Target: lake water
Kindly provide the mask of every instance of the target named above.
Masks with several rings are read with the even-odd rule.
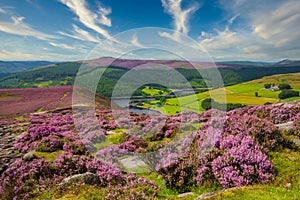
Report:
[[[139,98],[135,99],[123,98],[115,98],[111,99],[114,103],[121,107],[130,111],[130,112],[134,112],[140,114],[160,114],[160,112],[155,110],[144,109],[140,108],[129,107],[129,102],[132,101],[151,101],[156,99],[154,98]]]

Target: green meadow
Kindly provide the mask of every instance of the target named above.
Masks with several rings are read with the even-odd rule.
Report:
[[[238,103],[248,105],[261,105],[267,103],[274,103],[280,101],[278,97],[279,91],[272,91],[264,89],[264,84],[269,83],[273,84],[278,85],[282,83],[287,83],[291,85],[293,89],[300,92],[300,73],[294,73],[290,74],[286,74],[274,75],[265,77],[251,81],[235,85],[224,87],[226,88],[212,90],[207,92],[175,98],[167,99],[165,103],[161,106],[156,104],[159,102],[158,100],[150,102],[150,104],[146,104],[146,106],[164,113],[169,114],[174,114],[179,112],[182,110],[186,110],[200,112],[200,113],[204,111],[201,107],[201,103],[204,99],[213,97],[216,102],[223,103]],[[289,101],[294,100],[300,97],[294,97],[292,98],[286,99],[283,101]],[[257,91],[258,96],[254,95]],[[221,90],[224,89],[222,94]],[[221,95],[225,93],[225,96]]]

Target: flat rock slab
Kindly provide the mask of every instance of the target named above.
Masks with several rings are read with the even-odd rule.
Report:
[[[128,169],[135,168],[143,167],[147,167],[147,164],[139,158],[137,156],[133,156],[131,157],[125,158],[121,160],[120,161],[123,166]]]
[[[225,189],[218,191],[212,192],[203,194],[197,197],[195,200],[201,200],[211,198],[221,193],[228,191],[235,190],[243,187],[234,187],[232,188]]]
[[[289,122],[288,122],[280,124],[276,124],[275,126],[282,130],[288,130],[292,128],[293,122],[291,121]]]
[[[63,179],[61,183],[59,183],[59,186],[67,186],[78,183],[83,183],[87,184],[92,185],[100,183],[98,176],[96,174],[89,172],[87,172],[83,174],[78,174],[68,177],[64,179]]]
[[[178,198],[183,198],[189,196],[191,196],[196,195],[192,192],[187,192],[185,193],[180,194],[179,193]]]

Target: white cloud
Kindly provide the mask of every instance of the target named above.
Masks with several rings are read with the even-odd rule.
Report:
[[[0,59],[3,60],[32,60],[45,59],[48,57],[44,56],[38,56],[34,54],[25,53],[19,52],[13,52],[2,50],[0,50]]]
[[[73,34],[66,33],[61,31],[57,32],[62,35],[70,37],[76,39],[84,41],[88,41],[98,43],[100,42],[100,39],[93,36],[87,31],[84,30],[75,25],[73,25],[74,32],[73,30],[72,33]]]
[[[228,29],[223,30],[225,31],[220,31],[214,36],[210,38],[206,38],[200,41],[200,45],[204,48],[209,51],[218,50],[223,50],[231,48],[233,46],[235,46],[240,43],[242,39],[240,37],[238,34],[238,33],[231,31]]]
[[[84,59],[85,55],[81,54],[64,54],[52,53],[48,51],[48,49],[47,48],[46,52],[41,51],[33,53],[22,52],[20,51],[16,51],[0,50],[0,60],[14,60],[12,61],[20,60],[24,61],[25,60],[36,60],[63,61],[67,61],[65,60],[72,61],[76,61]]]
[[[277,0],[279,1],[267,0],[263,1],[257,0],[248,1],[242,0],[219,0],[223,8],[229,14],[234,16],[228,22],[223,31],[216,30],[218,31],[207,33],[201,33],[199,37],[199,42],[204,48],[208,50],[212,57],[216,59],[241,59],[264,60],[276,60],[284,58],[299,59],[300,51],[299,43],[300,41],[300,12],[300,1],[294,0]],[[240,20],[239,23],[232,25],[236,19]]]
[[[130,41],[132,45],[136,46],[137,47],[143,48],[145,47],[141,44],[140,43],[138,40],[137,34],[133,34],[131,41]]]
[[[61,44],[56,43],[52,42],[48,42],[49,44],[55,47],[57,47],[69,50],[74,50],[77,49],[73,46],[61,43]]]
[[[299,49],[300,35],[300,1],[290,0],[291,1],[286,1],[276,8],[270,12],[259,12],[252,16],[252,24],[253,32],[265,40],[269,44],[276,48],[288,49],[297,48]]]
[[[100,5],[99,6],[99,10],[98,14],[100,15],[100,19],[99,20],[101,24],[111,27],[112,23],[111,25],[111,19],[106,16],[110,14],[111,14],[111,8],[106,8]]]
[[[59,0],[68,7],[78,16],[78,20],[84,25],[89,28],[95,31],[103,36],[107,39],[113,40],[112,36],[108,33],[109,32],[100,26],[102,23],[102,25],[111,26],[111,22],[107,15],[111,13],[111,10],[106,8],[100,7],[99,9],[99,13],[95,13],[88,9],[85,0]]]
[[[1,21],[0,22],[0,31],[1,31],[12,34],[24,36],[29,36],[37,38],[43,40],[47,40],[57,38],[56,36],[50,35],[39,31],[33,28],[29,25],[24,22],[25,17],[21,17],[11,16],[11,22]]]
[[[185,9],[184,10],[181,6],[182,0],[161,0],[162,4],[164,8],[165,12],[172,16],[172,17],[174,21],[174,27],[175,31],[174,34],[164,33],[166,32],[159,33],[162,37],[166,37],[170,39],[174,39],[175,40],[180,41],[180,33],[187,34],[188,34],[189,30],[188,23],[190,17],[193,13],[199,9],[199,4],[197,3],[191,5]]]
[[[2,8],[0,8],[0,13],[5,14],[7,12]]]

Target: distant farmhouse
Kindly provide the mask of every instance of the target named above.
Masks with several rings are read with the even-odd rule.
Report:
[[[280,90],[279,87],[274,84],[273,84],[269,87],[264,89],[267,89],[265,90],[275,91],[279,91]]]

